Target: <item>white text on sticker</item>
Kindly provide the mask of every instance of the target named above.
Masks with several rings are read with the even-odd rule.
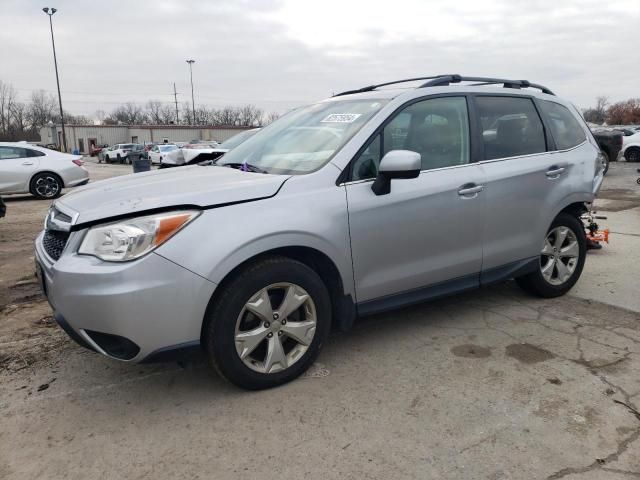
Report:
[[[351,123],[355,121],[362,114],[330,114],[321,121],[321,123]]]

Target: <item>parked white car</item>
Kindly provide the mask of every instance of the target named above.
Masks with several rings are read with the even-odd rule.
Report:
[[[39,198],[48,199],[59,197],[61,189],[86,184],[89,180],[89,173],[83,166],[82,157],[78,155],[72,155],[28,144],[24,142],[0,142],[0,194],[29,193]]]
[[[623,144],[621,154],[628,162],[640,162],[640,130],[639,132],[628,136],[623,136]]]
[[[176,163],[180,150],[177,145],[173,144],[162,144],[156,145],[149,151],[149,157],[152,164],[176,164]]]
[[[130,143],[126,144],[116,144],[102,151],[104,152],[103,157],[106,163],[114,161],[121,163],[127,161],[128,154],[132,149],[134,144]]]

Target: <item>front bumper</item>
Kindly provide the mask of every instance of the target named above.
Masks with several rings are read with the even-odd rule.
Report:
[[[137,260],[123,263],[108,263],[92,257],[73,253],[82,234],[76,231],[70,237],[64,252],[58,261],[53,261],[42,248],[42,232],[36,240],[36,260],[41,267],[41,275],[44,290],[56,316],[64,321],[66,332],[79,343],[107,356],[121,360],[139,362],[159,351],[165,351],[175,346],[199,342],[202,323],[208,303],[217,285],[153,252]],[[132,343],[136,348],[131,347],[127,341]]]

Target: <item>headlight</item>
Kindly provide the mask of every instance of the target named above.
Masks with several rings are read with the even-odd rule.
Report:
[[[136,259],[152,251],[174,235],[199,215],[200,211],[178,211],[140,217],[125,220],[109,224],[92,227],[85,236],[78,251],[79,254],[95,256],[105,261],[120,262]]]

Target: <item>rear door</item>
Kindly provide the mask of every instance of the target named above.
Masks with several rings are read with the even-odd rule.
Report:
[[[467,102],[465,96],[447,96],[425,99],[411,103],[393,116],[352,161],[350,182],[346,183],[355,285],[360,313],[404,303],[428,298],[431,286],[455,279],[459,281],[454,288],[478,286],[482,255],[482,239],[478,231],[482,228],[483,206],[482,186],[483,176],[480,167],[472,163]],[[418,178],[392,180],[390,194],[377,196],[370,189],[381,159],[389,150],[414,150],[422,155],[422,171]]]
[[[572,166],[563,156],[550,153],[546,150],[553,150],[553,141],[542,120],[534,99],[525,96],[491,95],[478,94],[474,96],[479,131],[484,160],[479,163],[485,177],[487,214],[483,229],[484,248],[483,259],[483,274],[490,278],[492,270],[502,267],[517,267],[519,263],[539,257],[548,224],[547,219],[567,189]]]
[[[28,182],[38,167],[39,161],[38,157],[29,155],[30,150],[21,147],[7,146],[0,146],[0,192],[4,193],[15,192],[24,192],[28,191]]]

